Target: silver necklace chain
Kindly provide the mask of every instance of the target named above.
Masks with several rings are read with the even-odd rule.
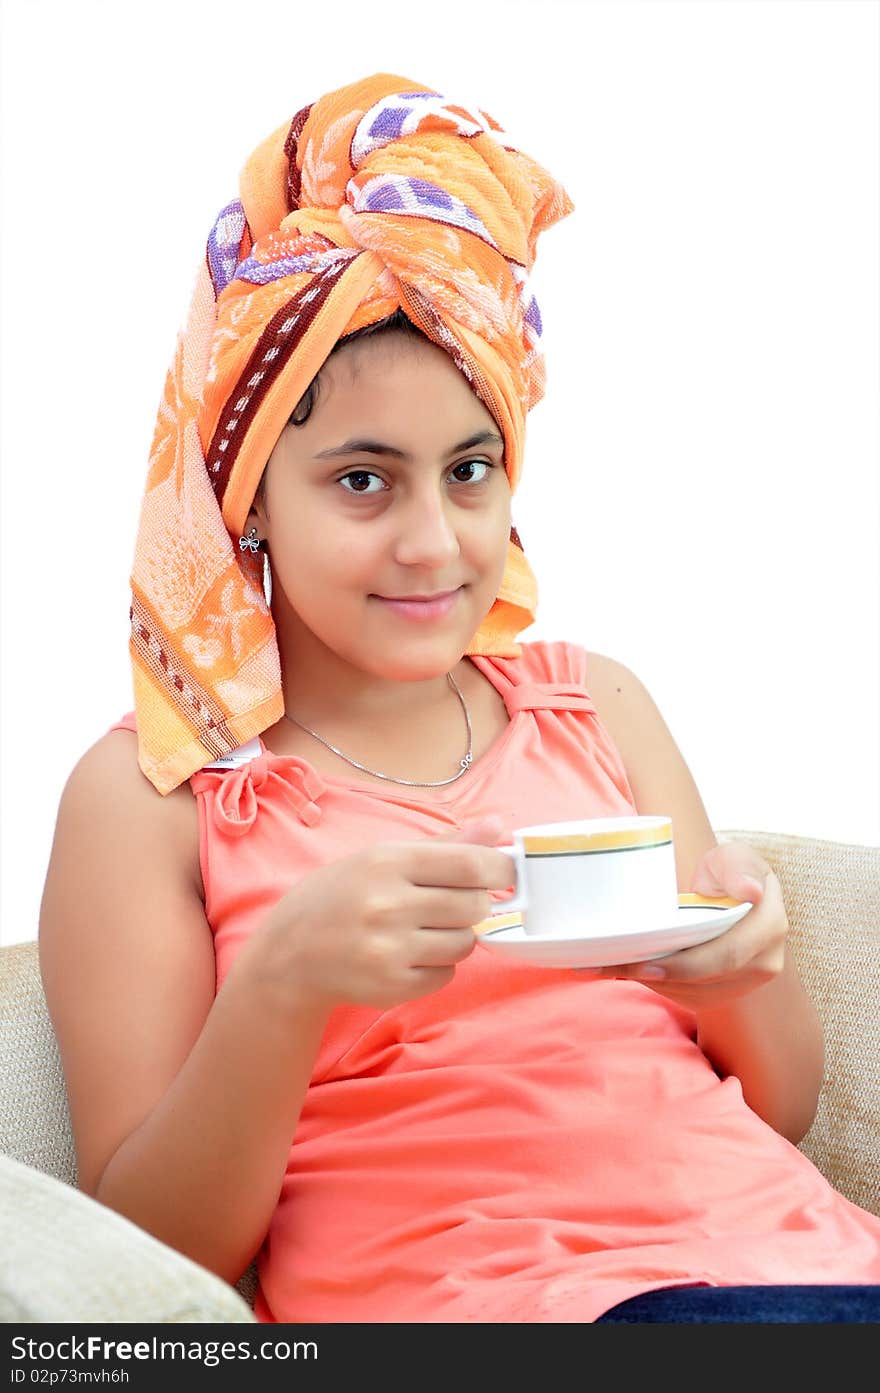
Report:
[[[459,700],[465,719],[467,730],[467,750],[460,762],[460,768],[454,775],[447,779],[436,781],[415,781],[388,775],[372,769],[349,757],[318,733],[285,711],[286,718],[317,740],[350,765],[361,771],[383,780],[403,785],[417,787],[440,787],[453,783],[462,777],[473,764],[472,728],[468,708],[463,695],[451,674],[446,673],[447,681]]]

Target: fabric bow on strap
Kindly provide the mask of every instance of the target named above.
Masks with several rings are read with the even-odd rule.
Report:
[[[276,756],[266,753],[230,771],[202,771],[194,775],[191,782],[195,793],[215,787],[215,796],[212,804],[214,823],[223,834],[232,837],[243,836],[254,825],[263,796],[271,789],[280,794],[293,808],[300,820],[308,826],[314,826],[322,819],[320,800],[327,787],[317,773],[304,761],[295,756]]]
[[[259,560],[237,546],[264,467],[297,402],[340,338],[401,308],[431,340],[448,351],[501,428],[511,489],[521,477],[525,415],[544,393],[540,314],[527,285],[539,233],[572,210],[567,193],[539,164],[508,144],[502,128],[481,110],[464,107],[406,78],[380,73],[322,97],[268,137],[247,161],[240,175],[239,198],[225,205],[214,224],[159,407],[132,571],[131,648],[141,770],[166,794],[211,760],[244,743],[278,720],[283,712],[279,659],[272,617],[261,592]],[[537,588],[514,531],[496,603],[473,638],[469,653],[516,656],[516,635],[534,619]]]

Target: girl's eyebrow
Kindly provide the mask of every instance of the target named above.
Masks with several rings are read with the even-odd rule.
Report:
[[[322,460],[363,453],[391,457],[403,460],[412,458],[406,452],[387,444],[366,438],[351,438],[339,446],[319,452],[313,457],[317,460]],[[482,430],[450,448],[448,452],[449,456],[485,444],[504,445],[503,438],[495,432]]]

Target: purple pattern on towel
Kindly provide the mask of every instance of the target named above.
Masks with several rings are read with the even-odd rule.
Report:
[[[364,203],[364,210],[372,212],[406,211],[406,205],[402,196],[392,183],[383,183],[368,196]]]
[[[293,256],[282,256],[266,263],[251,255],[238,266],[235,278],[259,285],[265,285],[286,276],[306,272],[314,274],[327,270],[338,263],[350,260],[359,254],[356,249],[332,247],[325,250],[313,250]]]
[[[262,262],[251,256],[241,263],[236,272],[235,278],[241,280],[260,285],[267,284],[283,277],[312,269],[315,261],[315,252],[292,257],[283,257],[271,262]]]
[[[369,129],[369,136],[374,137],[382,137],[386,140],[391,140],[399,138],[404,122],[410,113],[408,108],[403,107],[399,108],[386,108],[380,111],[376,119]]]
[[[430,205],[452,211],[457,201],[447,191],[434,184],[419,178],[410,177],[409,185],[416,194],[420,201]],[[460,208],[465,206],[459,203]],[[467,209],[468,214],[472,210]]]
[[[447,191],[428,181],[408,176],[390,175],[374,177],[359,190],[355,184],[349,184],[348,196],[356,213],[375,213],[396,212],[422,217],[472,232],[497,249],[497,245],[477,214],[460,200]]]
[[[378,102],[363,115],[352,137],[350,156],[353,168],[358,169],[364,160],[376,149],[418,129],[426,111],[434,109],[451,123],[463,137],[468,137],[490,129],[485,117],[481,112],[465,113],[460,109],[453,110],[447,98],[437,93],[420,91],[416,92],[390,94]]]
[[[219,213],[207,241],[207,258],[216,298],[234,277],[238,260],[238,255],[246,225],[244,210],[240,201],[236,200],[226,205]]]

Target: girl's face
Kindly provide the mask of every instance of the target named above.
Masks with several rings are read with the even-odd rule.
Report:
[[[503,460],[503,441],[497,424],[445,352],[427,342],[389,335],[342,348],[324,367],[313,411],[304,424],[285,428],[267,464],[262,501],[257,499],[248,520],[266,540],[273,573],[273,607],[283,658],[303,657],[322,649],[365,673],[397,680],[428,679],[454,667],[495,600],[504,569],[510,525],[510,491]]]

